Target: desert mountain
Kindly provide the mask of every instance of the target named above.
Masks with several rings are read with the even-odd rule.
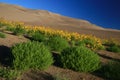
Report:
[[[2,17],[9,20],[20,21],[30,24],[37,25],[49,26],[50,27],[60,29],[64,28],[68,29],[69,27],[73,27],[79,29],[101,29],[99,30],[103,29],[103,28],[90,23],[91,22],[89,22],[85,20],[81,20],[68,17],[60,15],[61,14],[58,14],[46,11],[47,10],[36,10],[24,8],[20,6],[7,4],[1,3],[0,4],[0,17]]]

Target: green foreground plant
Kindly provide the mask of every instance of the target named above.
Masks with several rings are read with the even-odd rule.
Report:
[[[0,32],[0,38],[5,38],[6,37],[5,34]]]
[[[62,67],[70,69],[77,71],[84,72],[91,72],[96,70],[100,68],[100,59],[98,55],[89,49],[83,46],[79,46],[81,47],[73,47],[67,48],[62,51],[60,55],[60,63]]]
[[[49,37],[51,38],[47,41],[47,45],[51,48],[52,51],[56,51],[60,52],[64,49],[68,47],[69,47],[68,41],[65,39],[59,36],[52,36],[54,37]]]
[[[62,76],[60,75],[62,74],[57,74],[53,76],[53,79],[56,80],[71,80],[67,78],[68,77]]]
[[[35,42],[29,42],[25,43],[21,43],[17,44],[16,45],[12,47],[12,53],[14,57],[13,64],[13,68],[15,69],[24,70],[32,68],[34,69],[38,69],[42,70],[48,68],[53,62],[53,60],[52,55],[48,49],[43,43]]]
[[[16,26],[14,27],[7,26],[7,30],[12,32],[16,35],[22,35],[26,33],[26,31],[23,27],[23,25],[17,24],[18,25],[14,25]]]
[[[120,80],[120,62],[112,61],[110,62],[104,66],[102,67],[101,67],[100,71],[103,77],[107,78],[109,80]]]
[[[0,77],[2,77],[8,80],[17,80],[15,79],[21,75],[21,71],[15,70],[13,70],[9,68],[3,67],[4,68],[0,67]]]
[[[110,46],[106,49],[109,51],[113,52],[120,53],[120,46],[118,45],[114,45]]]
[[[31,38],[36,41],[42,42],[46,40],[46,39],[45,35],[39,32],[40,31],[35,31],[35,32],[31,34]]]

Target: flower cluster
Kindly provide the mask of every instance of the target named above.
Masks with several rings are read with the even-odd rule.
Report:
[[[72,40],[76,41],[89,40],[87,41],[91,43],[86,45],[88,46],[88,47],[94,50],[100,48],[102,46],[102,42],[101,39],[98,38],[92,35],[78,34],[80,33],[75,32],[71,32],[71,33],[66,31],[53,29],[51,28],[46,27],[42,26],[37,26],[25,25],[24,23],[20,22],[9,21],[1,18],[0,21],[0,26],[1,24],[5,26],[13,27],[13,28],[17,26],[15,25],[21,25],[21,27],[27,31],[32,31],[33,32],[38,31],[46,35],[51,36],[56,36],[54,35],[60,36],[68,40],[68,41],[72,41]]]

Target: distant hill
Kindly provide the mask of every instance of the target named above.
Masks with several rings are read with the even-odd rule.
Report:
[[[45,10],[36,10],[24,8],[20,6],[7,4],[1,3],[0,4],[0,17],[2,17],[9,20],[20,21],[22,21],[29,24],[38,25],[48,26],[54,28],[61,29],[65,28],[66,29],[70,28],[85,29],[93,29],[101,30],[105,29],[99,26],[97,26],[93,24],[92,24],[89,22],[85,20],[82,20],[68,17],[60,15],[60,14],[53,13]]]

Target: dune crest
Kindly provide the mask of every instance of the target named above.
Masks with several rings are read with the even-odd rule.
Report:
[[[65,27],[67,28],[71,27],[81,29],[93,29],[102,30],[105,29],[101,27],[90,23],[89,21],[77,19],[64,16],[63,16],[59,14],[54,13],[44,10],[37,10],[24,8],[20,6],[8,4],[2,3],[0,3],[0,17],[2,17],[9,20],[20,21],[27,22],[25,23],[36,25],[50,26],[51,27],[61,29]]]

